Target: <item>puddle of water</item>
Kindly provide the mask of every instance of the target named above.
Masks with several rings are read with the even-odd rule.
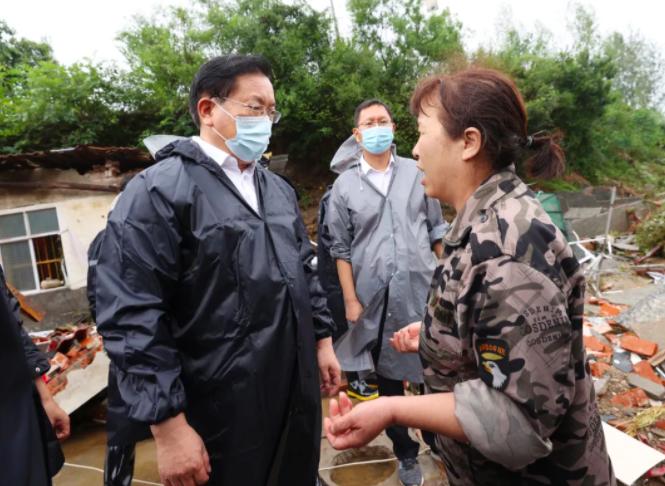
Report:
[[[392,476],[396,469],[396,461],[390,461],[377,464],[372,464],[343,467],[332,470],[330,477],[334,484],[340,486],[372,486],[380,484]],[[384,446],[371,446],[358,449],[349,450],[338,455],[333,459],[333,465],[340,465],[375,460],[387,459],[392,457],[392,452]]]

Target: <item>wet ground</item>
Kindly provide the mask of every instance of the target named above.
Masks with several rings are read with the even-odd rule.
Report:
[[[89,420],[74,424],[72,435],[64,444],[64,449],[66,464],[60,473],[55,477],[54,486],[94,486],[103,484],[103,471],[106,443],[105,425]],[[160,484],[156,461],[154,441],[147,440],[137,444],[136,452],[135,477],[136,481],[132,484]]]
[[[328,486],[399,486],[397,475],[397,463],[393,458],[390,440],[383,433],[365,449],[343,452],[333,450],[325,438],[322,438],[321,470],[320,474],[324,484]],[[54,479],[54,486],[95,486],[103,484],[103,471],[106,442],[105,424],[93,417],[100,415],[100,405],[85,407],[72,417],[72,436],[63,445],[66,461],[66,465]],[[154,442],[149,439],[138,444],[136,450],[135,475],[134,485],[159,485]],[[446,485],[439,468],[423,444],[419,461],[425,477],[425,486],[433,486]],[[359,465],[347,465],[354,462],[378,461],[382,462]],[[324,401],[324,413],[327,413],[327,401]]]

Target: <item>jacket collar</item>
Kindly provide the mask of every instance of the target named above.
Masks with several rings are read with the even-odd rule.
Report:
[[[474,192],[467,200],[462,208],[453,221],[450,229],[443,239],[444,243],[449,246],[459,246],[465,239],[475,223],[479,222],[484,223],[488,217],[486,213],[491,207],[508,194],[513,192],[518,185],[523,183],[515,174],[515,167],[511,164],[510,166],[489,176]]]

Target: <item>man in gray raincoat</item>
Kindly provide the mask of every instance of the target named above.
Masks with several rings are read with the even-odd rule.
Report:
[[[344,297],[346,317],[350,323],[349,330],[336,344],[336,353],[343,369],[347,371],[375,370],[378,378],[379,394],[385,396],[404,394],[402,380],[422,384],[423,372],[417,356],[398,354],[388,343],[393,333],[408,324],[423,319],[429,286],[436,263],[434,252],[440,256],[442,249],[441,240],[448,225],[443,221],[440,202],[427,198],[420,183],[422,176],[414,160],[398,156],[392,143],[395,127],[390,109],[379,100],[366,100],[355,110],[353,135],[339,148],[331,163],[331,169],[340,174],[333,186],[327,222],[332,237],[331,254],[335,259]],[[422,476],[417,463],[418,443],[411,439],[405,427],[391,427],[386,431],[393,442],[394,452],[400,462],[400,479],[404,485],[421,484]]]

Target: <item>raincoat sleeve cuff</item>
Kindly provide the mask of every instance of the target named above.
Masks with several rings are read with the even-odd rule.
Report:
[[[351,263],[351,253],[349,248],[338,245],[335,245],[331,247],[330,253],[333,258],[343,260],[347,262]]]
[[[429,233],[430,243],[432,245],[441,240],[447,232],[450,225],[446,222],[443,223],[432,228]]]
[[[117,383],[121,398],[126,405],[129,418],[141,422],[151,424],[157,424],[184,411],[186,407],[186,397],[184,387],[179,377],[179,370],[168,370],[158,371],[152,374],[141,374],[127,373],[118,368],[116,375]]]
[[[23,349],[30,372],[33,379],[40,377],[49,371],[50,367],[50,363],[48,357],[37,348],[28,334],[22,326],[20,330]]]
[[[525,416],[507,396],[499,391],[489,388],[480,378],[456,384],[454,389],[455,403],[455,414],[471,445],[487,458],[513,471],[521,469],[537,460],[550,454],[552,450],[551,440],[541,438],[534,430]]]
[[[315,326],[315,337],[316,341],[320,341],[321,340],[332,336],[332,331],[329,327],[325,326]]]

